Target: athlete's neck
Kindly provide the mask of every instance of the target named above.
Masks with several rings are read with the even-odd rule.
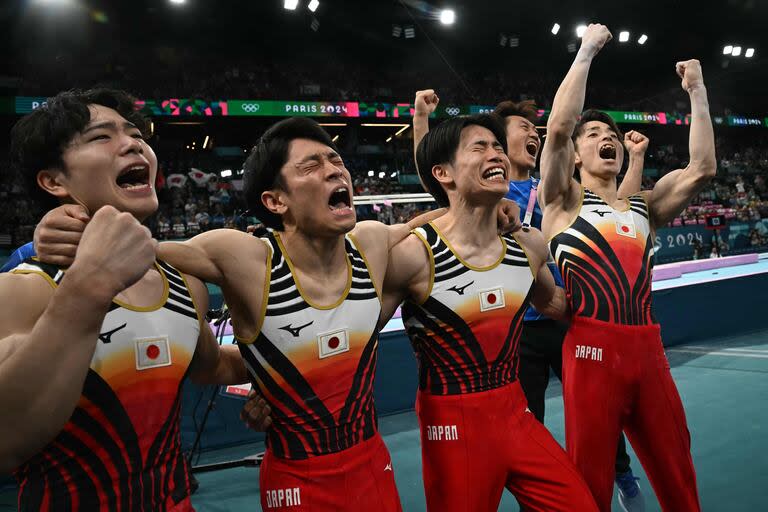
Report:
[[[486,205],[471,205],[459,200],[452,203],[446,214],[435,220],[434,224],[455,250],[464,260],[473,265],[480,266],[486,266],[498,260],[500,248],[497,224],[497,214],[498,204]]]
[[[529,180],[531,172],[530,169],[525,168],[517,166],[513,164],[511,170],[510,177],[511,181],[517,181],[517,182]]]
[[[280,231],[281,240],[294,267],[304,274],[315,275],[329,275],[347,270],[346,259],[346,254],[343,235],[332,237],[313,237],[297,230]]]
[[[581,176],[581,182],[584,187],[601,197],[607,204],[612,205],[618,201],[616,176],[608,177],[604,177],[592,175],[582,171]]]

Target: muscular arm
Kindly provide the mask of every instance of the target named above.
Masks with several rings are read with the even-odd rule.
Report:
[[[415,235],[411,234],[389,251],[389,258],[384,285],[382,311],[380,319],[380,327],[384,326],[394,313],[396,309],[405,299],[410,298],[419,302],[425,298],[430,282],[430,270],[431,266],[428,252],[422,241]]]
[[[584,35],[581,46],[573,63],[556,93],[547,125],[547,134],[541,157],[541,182],[539,190],[539,200],[545,205],[555,202],[575,200],[578,184],[573,180],[574,164],[574,147],[571,138],[584,106],[587,78],[593,58],[610,38],[607,28],[597,25],[590,25]]]
[[[439,98],[433,89],[422,90],[417,91],[414,104],[413,132],[414,148],[414,162],[417,162],[416,153],[419,144],[429,130],[429,117],[435,110],[439,103]],[[427,190],[421,178],[421,175],[417,173],[423,189]]]
[[[83,386],[95,349],[102,324],[114,294],[105,290],[85,272],[72,268],[55,291],[40,275],[7,274],[0,277],[0,357],[0,407],[4,419],[0,424],[0,474],[12,470],[41,449],[59,433],[72,414],[81,395]]]
[[[200,332],[195,353],[190,366],[190,379],[199,384],[217,384],[221,385],[242,384],[249,382],[247,371],[237,346],[232,344],[224,345],[219,345],[209,325],[205,320],[209,298],[205,285],[196,278],[189,276],[185,276],[188,285],[193,297],[200,322]]]
[[[678,64],[678,72],[683,78],[683,86],[690,96],[692,112],[689,142],[690,161],[686,169],[679,169],[662,177],[648,195],[648,201],[652,224],[657,228],[663,226],[679,215],[690,202],[716,175],[716,165],[714,134],[709,109],[707,94],[701,75],[701,69],[698,61],[693,60]]]

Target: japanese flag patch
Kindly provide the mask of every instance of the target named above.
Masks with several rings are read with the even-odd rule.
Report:
[[[341,328],[336,330],[318,334],[317,338],[318,342],[319,354],[320,359],[337,355],[346,352],[350,350],[348,334],[348,330],[345,328]]]
[[[143,370],[160,367],[169,366],[172,364],[170,350],[170,346],[168,336],[159,337],[136,339],[135,344],[136,370]]]
[[[617,234],[631,238],[636,238],[637,235],[634,221],[631,211],[623,212],[614,211],[614,216]]]
[[[480,308],[481,312],[489,311],[506,307],[505,306],[505,301],[504,292],[502,287],[497,287],[495,288],[483,290],[479,292],[480,302]]]

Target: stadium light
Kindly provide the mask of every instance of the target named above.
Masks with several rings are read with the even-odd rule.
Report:
[[[308,7],[311,12],[315,12],[319,6],[320,4],[319,0],[311,0],[308,5]]]
[[[230,177],[232,176],[232,171],[229,169],[225,169],[220,172],[220,176],[223,178]]]
[[[298,5],[298,0],[284,0],[284,8],[287,10],[296,10],[296,9]]]
[[[754,48],[748,48],[745,53],[745,57],[749,58],[753,57],[755,52]]]
[[[741,55],[742,49],[742,47],[740,46],[734,46],[732,52],[732,56],[736,57]]]
[[[440,22],[445,25],[452,25],[455,21],[455,12],[450,9],[445,9],[440,12]]]
[[[648,36],[644,34],[642,34],[638,40],[638,44],[643,45],[644,45],[647,40],[648,40]]]
[[[723,55],[729,55],[731,54],[733,50],[733,46],[731,45],[726,45],[723,49]]]
[[[554,23],[553,28],[552,26],[551,32],[553,35],[557,35],[560,29],[560,25],[558,23]]]
[[[369,170],[368,173],[368,177],[372,177],[374,176],[374,172],[373,170]]]
[[[621,31],[619,35],[619,42],[628,42],[630,37],[630,33],[627,31]]]
[[[578,38],[582,38],[587,28],[587,26],[583,24],[582,25],[578,25],[576,29],[576,35]]]

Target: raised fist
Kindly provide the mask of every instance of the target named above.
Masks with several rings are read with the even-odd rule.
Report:
[[[649,142],[649,138],[641,133],[633,130],[624,134],[624,145],[630,153],[639,154],[644,154],[648,148]]]
[[[439,98],[433,89],[429,89],[425,90],[416,91],[415,106],[415,111],[416,115],[420,115],[429,116],[435,111],[439,103]]]
[[[694,89],[704,85],[701,65],[699,61],[695,59],[684,61],[676,62],[676,73],[682,80],[682,87],[685,91],[689,92]]]
[[[590,24],[587,28],[582,37],[581,47],[590,51],[591,55],[596,55],[601,50],[604,45],[612,39],[612,34],[606,26],[601,24]]]

